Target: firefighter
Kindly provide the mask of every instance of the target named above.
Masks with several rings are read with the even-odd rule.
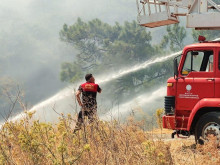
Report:
[[[88,116],[89,122],[89,123],[93,122],[96,117],[97,111],[97,103],[96,98],[97,92],[101,93],[102,89],[100,88],[98,84],[95,84],[95,79],[91,73],[90,74],[86,74],[85,77],[86,82],[80,85],[78,91],[76,92],[76,96],[78,103],[81,108],[81,110],[78,115],[78,118],[75,129],[74,130],[74,134],[77,130],[81,129],[81,127],[84,121],[84,116]],[[81,100],[80,96],[82,92],[82,100]]]

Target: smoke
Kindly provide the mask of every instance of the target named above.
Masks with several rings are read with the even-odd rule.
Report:
[[[72,46],[60,41],[59,36],[59,31],[61,30],[64,23],[73,24],[77,19],[79,17],[86,21],[93,19],[98,18],[105,22],[112,24],[116,22],[122,23],[126,21],[136,20],[136,6],[135,1],[131,0],[126,1],[124,0],[119,1],[115,0],[110,1],[94,0],[96,1],[86,0],[84,1],[70,0],[8,0],[1,0],[0,7],[0,19],[1,23],[0,30],[0,55],[1,53],[0,60],[1,64],[0,69],[0,76],[9,77],[17,81],[22,87],[25,92],[25,97],[24,99],[30,106],[44,100],[66,86],[66,83],[62,83],[59,78],[60,70],[60,66],[62,62],[70,61],[74,61],[75,50]],[[0,105],[0,112],[5,110]],[[17,108],[15,111],[19,111]]]
[[[1,23],[0,30],[0,55],[1,53],[0,60],[1,64],[0,69],[0,76],[7,76],[18,81],[22,86],[25,93],[25,100],[30,108],[30,106],[40,102],[38,105],[33,107],[32,110],[36,109],[44,113],[48,116],[48,120],[53,120],[50,114],[54,114],[52,108],[61,109],[66,112],[72,112],[73,106],[75,107],[73,93],[73,89],[79,85],[77,84],[61,90],[67,85],[65,83],[61,83],[59,78],[60,68],[60,64],[65,61],[73,61],[76,50],[69,45],[60,41],[59,36],[59,31],[61,30],[64,23],[73,24],[77,19],[79,17],[86,21],[96,18],[100,19],[104,22],[111,24],[118,22],[121,24],[125,21],[130,21],[135,20],[137,15],[136,2],[133,0],[113,0],[109,1],[97,0],[92,1],[90,0],[81,1],[73,0],[17,0],[2,0],[0,4],[0,19]],[[106,82],[121,76],[126,75],[129,71],[122,70],[119,75],[111,75],[108,77],[100,76],[100,80],[97,76],[98,83]],[[144,63],[136,66],[133,71],[140,69],[146,65]],[[55,94],[55,96],[49,100],[45,99]],[[60,90],[62,91],[57,94],[55,93]],[[0,106],[0,111],[5,111],[1,108]],[[63,97],[59,96],[62,92]],[[15,112],[19,111],[17,108]]]
[[[99,117],[104,120],[118,119],[126,116],[133,111],[134,111],[139,107],[141,107],[145,112],[149,111],[153,106],[155,108],[153,109],[161,108],[161,106],[163,106],[162,98],[166,95],[166,86],[162,87],[160,87],[155,90],[154,92],[146,93],[142,94],[135,98],[130,100],[125,103],[114,106],[111,110],[104,114]]]
[[[74,95],[76,88],[79,84],[78,85],[77,83],[72,85],[65,88],[53,96],[39,103],[32,107],[29,111],[30,112],[36,111],[35,118],[35,119],[39,119],[42,121],[53,122],[57,119],[59,115],[57,114],[61,113],[66,114],[70,113],[71,114],[80,110],[78,106],[77,107],[76,99]],[[130,108],[133,103],[137,104],[147,109],[148,110],[153,107],[156,108],[160,108],[153,106],[156,100],[161,100],[155,105],[160,106],[162,105],[161,99],[165,94],[165,89],[167,88],[162,87],[160,88],[155,90],[152,94],[148,92],[149,93],[140,94],[137,98],[133,98],[129,101],[120,105],[119,103],[117,106],[114,105],[111,110],[101,117],[102,119],[109,120],[109,112],[111,117],[117,116],[116,115],[117,111],[120,107],[120,115],[129,113]],[[110,76],[106,77],[102,77],[102,79],[99,79],[99,84],[104,84],[107,82],[113,81],[115,79],[123,76],[127,74],[132,72],[136,72],[149,66],[160,62],[163,62],[177,55],[182,52],[178,52],[162,57],[157,57],[159,58],[149,60],[143,63],[123,70],[117,74],[110,74]],[[25,115],[24,113],[20,113],[20,114],[10,119],[13,121],[17,120],[21,118]],[[149,107],[148,103],[152,103]]]

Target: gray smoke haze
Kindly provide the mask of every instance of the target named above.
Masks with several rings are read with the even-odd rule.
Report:
[[[117,78],[122,77],[129,73],[149,67],[158,63],[165,62],[169,59],[181,53],[182,52],[177,52],[172,54],[161,57],[155,59],[151,59],[140,64],[129,68],[125,68],[117,73],[112,73],[106,76],[97,76],[97,83],[104,89],[101,94],[102,95],[98,94],[98,100],[99,104],[98,108],[98,112],[102,120],[121,119],[125,120],[129,113],[136,111],[138,109],[144,112],[151,113],[157,109],[163,107],[163,97],[166,93],[166,87],[165,82],[162,82],[160,89],[158,86],[152,85],[148,91],[143,91],[136,94],[135,93],[129,97],[126,97],[126,100],[122,101],[114,100],[115,99],[110,97],[107,91],[109,86],[108,83],[113,81]],[[77,104],[77,102],[74,94],[80,84],[79,82],[71,85],[63,89],[51,97],[46,99],[32,107],[29,112],[35,111],[34,119],[46,122],[56,122],[58,119],[60,113],[65,115],[70,114],[74,114],[79,112],[80,108]],[[13,117],[10,120],[14,121],[26,116],[24,113],[20,113],[20,114]]]
[[[94,0],[96,1],[86,0],[84,1],[70,0],[2,0],[0,4],[0,56],[0,77],[9,77],[17,81],[23,88],[25,92],[25,101],[31,106],[36,103],[41,101],[57,92],[67,84],[61,83],[59,79],[60,64],[65,61],[73,61],[74,59],[75,50],[69,45],[60,41],[59,38],[59,31],[61,30],[64,23],[73,24],[79,16],[85,21],[98,18],[107,23],[113,24],[117,21],[122,24],[125,21],[130,21],[136,19],[136,6],[135,1],[131,0],[128,1],[124,0],[118,1],[114,0],[110,1]]]
[[[61,63],[67,61],[73,61],[76,50],[71,46],[60,41],[59,36],[59,31],[61,30],[64,23],[69,24],[73,24],[80,16],[85,22],[95,18],[98,18],[105,22],[113,25],[116,21],[122,24],[126,21],[136,20],[137,12],[135,0],[112,0],[108,1],[98,0],[86,0],[82,1],[76,0],[1,0],[0,7],[0,60],[0,77],[10,77],[19,83],[22,87],[25,93],[25,101],[28,105],[29,108],[38,103],[53,95],[65,87],[67,84],[60,81],[59,76]],[[158,31],[164,32],[164,28],[158,28],[154,29],[151,29],[154,40],[153,42],[160,40],[161,35],[159,35]],[[4,110],[1,108],[0,112]]]

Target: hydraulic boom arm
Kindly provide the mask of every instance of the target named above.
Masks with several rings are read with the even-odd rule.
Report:
[[[220,4],[219,6],[220,1],[216,0],[216,2],[212,0],[140,0],[142,1],[136,0],[137,3],[138,15],[137,19],[139,24],[143,26],[152,28],[155,27],[167,25],[172,24],[179,23],[179,16],[186,16],[186,27],[190,28],[209,30],[213,30],[220,29]],[[181,9],[181,12],[179,12],[179,9]]]

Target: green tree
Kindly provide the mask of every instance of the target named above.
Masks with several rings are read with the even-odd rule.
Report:
[[[69,26],[65,24],[60,32],[60,36],[61,40],[70,44],[78,50],[78,54],[76,55],[76,59],[74,64],[63,64],[61,70],[61,81],[75,81],[80,77],[81,73],[92,71],[100,72],[109,71],[113,71],[118,69],[128,64],[131,65],[144,61],[148,59],[158,51],[155,48],[151,46],[151,36],[150,32],[147,32],[146,29],[137,25],[135,21],[131,22],[125,22],[123,26],[116,22],[114,26],[104,23],[98,19],[95,19],[86,23],[79,18],[73,25]],[[76,74],[79,70],[80,74]]]
[[[83,73],[79,66],[76,62],[72,63],[71,63],[66,62],[61,65],[61,70],[60,77],[61,81],[72,82],[74,82],[83,77]]]
[[[165,34],[161,43],[161,47],[163,47],[163,48],[168,46],[169,45],[170,45],[170,49],[173,51],[175,51],[182,50],[184,46],[184,40],[186,37],[186,31],[184,27],[179,25],[180,24],[176,24],[168,26],[167,27],[167,32],[166,36]]]
[[[70,44],[78,50],[75,60],[72,64],[68,62],[63,64],[61,70],[61,80],[64,81],[73,82],[79,80],[86,73],[84,72],[103,73],[107,74],[112,72],[117,73],[120,69],[125,67],[128,68],[148,60],[157,55],[162,55],[163,51],[158,45],[154,46],[151,45],[151,33],[146,31],[146,28],[140,26],[134,21],[130,22],[126,22],[122,25],[116,22],[115,25],[111,25],[104,23],[98,19],[95,19],[88,22],[84,22],[79,18],[74,24],[69,26],[65,24],[60,32],[60,36],[61,40]],[[109,83],[108,86],[109,95],[117,100],[132,96],[141,91],[151,88],[155,85],[162,83],[166,78],[170,76],[172,72],[170,69],[173,63],[167,62],[165,63],[159,63],[147,68],[134,73],[131,73],[119,78],[113,82]],[[174,41],[170,39],[172,47],[175,47]],[[169,35],[173,34],[176,29],[172,29]],[[183,41],[184,36],[182,29],[181,32]]]

